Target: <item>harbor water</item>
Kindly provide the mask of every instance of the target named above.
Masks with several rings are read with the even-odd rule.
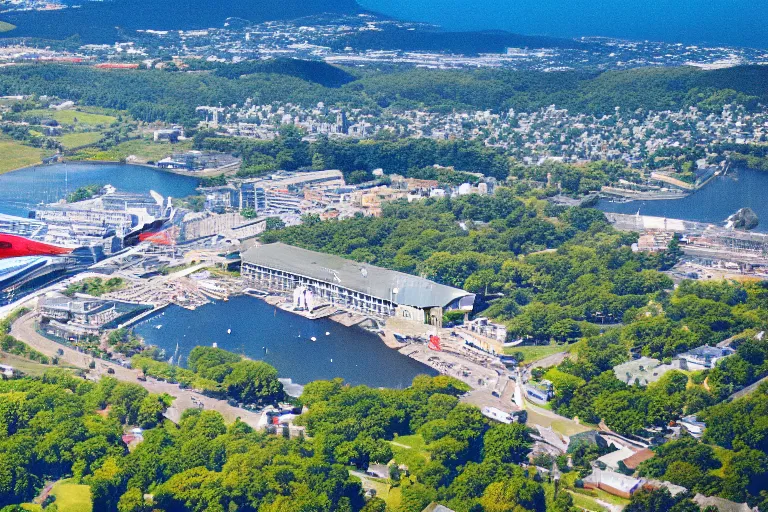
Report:
[[[730,171],[726,176],[715,177],[712,181],[699,190],[682,199],[641,201],[633,201],[622,203],[616,203],[602,199],[596,207],[606,212],[629,214],[639,213],[645,215],[681,219],[715,224],[723,226],[727,218],[741,208],[749,206],[757,215],[760,222],[755,231],[768,232],[768,172],[746,169]]]
[[[236,296],[227,301],[220,301],[200,307],[193,311],[176,306],[172,306],[136,325],[134,329],[147,343],[164,349],[170,359],[179,344],[179,359],[183,367],[191,350],[196,346],[211,346],[215,342],[219,348],[242,354],[252,359],[265,361],[277,368],[279,376],[302,385],[312,381],[339,377],[349,384],[375,387],[402,388],[409,386],[415,376],[422,374],[437,375],[434,370],[386,346],[377,335],[356,327],[349,328],[328,319],[311,320],[282,310],[250,296]]]
[[[92,184],[113,185],[121,192],[146,193],[153,190],[164,196],[183,197],[194,194],[199,180],[193,177],[184,176],[142,166],[118,164],[90,164],[69,163],[31,167],[0,175],[0,213],[25,217],[39,202],[52,203],[64,198],[79,187]]]

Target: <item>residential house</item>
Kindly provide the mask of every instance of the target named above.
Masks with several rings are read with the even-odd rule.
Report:
[[[680,358],[686,362],[688,370],[701,370],[714,368],[719,360],[736,352],[732,347],[713,347],[708,345],[704,345],[679,355]]]

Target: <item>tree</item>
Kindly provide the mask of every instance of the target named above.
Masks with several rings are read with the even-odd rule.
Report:
[[[118,504],[118,512],[150,512],[151,506],[147,504],[140,489],[132,488],[126,491],[120,498]]]
[[[168,405],[163,397],[159,395],[147,395],[141,402],[137,415],[137,423],[143,428],[151,428],[157,425],[166,409]]]
[[[386,508],[386,502],[382,499],[378,497],[374,497],[369,500],[361,510],[361,512],[385,512]]]
[[[532,443],[530,436],[530,431],[525,425],[518,423],[506,424],[495,425],[485,433],[483,450],[485,460],[489,460],[502,463],[518,463],[524,461]]]
[[[266,231],[270,231],[282,229],[285,227],[285,223],[281,218],[277,217],[268,217],[266,220]]]
[[[106,460],[102,466],[93,473],[86,481],[90,487],[93,506],[94,510],[102,510],[108,512],[116,511],[119,500],[123,492],[123,481],[119,466],[119,459],[111,457]]]
[[[499,482],[495,482],[489,485],[484,492],[480,502],[486,512],[512,512],[520,509],[532,511],[544,511],[546,507],[544,493],[541,485],[523,477],[516,477]]]
[[[247,403],[252,403],[260,401],[272,401],[281,400],[284,396],[283,385],[277,380],[277,370],[268,364],[260,361],[253,361],[245,360],[232,365],[232,372],[224,380],[224,385],[227,389],[228,394],[240,401]]]

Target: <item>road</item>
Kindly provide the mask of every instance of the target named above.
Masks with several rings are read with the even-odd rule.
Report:
[[[750,385],[730,395],[729,400],[730,401],[742,398],[756,390],[763,382],[768,382],[768,376],[766,376],[757,381]]]
[[[97,367],[89,371],[89,378],[99,379],[102,375],[107,375],[110,368],[115,372],[111,376],[121,381],[139,384],[151,393],[166,393],[176,398],[173,404],[166,412],[166,417],[177,423],[185,409],[198,408],[200,403],[204,409],[219,411],[229,423],[237,418],[256,429],[262,414],[229,405],[226,401],[211,398],[191,390],[181,389],[178,385],[147,378],[146,382],[138,379],[139,371],[122,367],[122,366],[89,356],[66,346],[55,342],[43,336],[36,331],[35,324],[36,316],[34,312],[29,312],[12,324],[11,335],[23,341],[36,350],[50,357],[56,357],[65,362],[82,369],[87,369],[91,361],[95,361]],[[58,355],[57,350],[62,350],[64,355]]]

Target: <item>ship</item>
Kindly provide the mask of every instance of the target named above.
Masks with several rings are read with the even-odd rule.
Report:
[[[0,233],[0,259],[31,256],[58,256],[71,254],[75,248],[67,248],[30,239],[23,236],[7,233]]]

